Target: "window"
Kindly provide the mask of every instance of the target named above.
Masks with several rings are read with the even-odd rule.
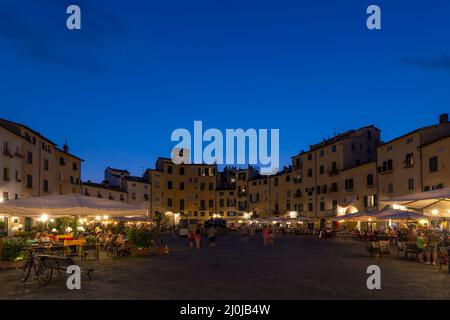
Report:
[[[8,201],[9,199],[9,193],[7,192],[3,192],[3,199],[4,201]]]
[[[408,190],[414,190],[414,180],[415,179],[412,178],[408,179]]]
[[[337,148],[336,149],[336,145],[334,145],[331,147],[331,151],[334,153],[335,153]]]
[[[172,198],[168,198],[167,200],[167,204],[168,208],[171,208],[173,206],[173,202]]]
[[[28,151],[27,154],[27,163],[29,164],[33,164],[33,153],[30,151]]]
[[[353,179],[346,179],[345,182],[345,190],[349,191],[353,190],[354,184]]]
[[[408,137],[406,141],[407,144],[411,144],[413,141],[413,137]]]
[[[167,181],[167,187],[170,191],[171,189],[172,191],[173,185],[172,181]]]
[[[179,207],[180,211],[183,210],[185,210],[185,203],[184,199],[180,199],[179,202]]]
[[[438,170],[438,157],[436,156],[432,157],[430,157],[429,160],[429,170],[430,174],[432,172],[437,172]]]
[[[180,167],[179,169],[179,173],[180,175],[184,175],[185,173],[184,167]]]
[[[312,177],[313,175],[313,170],[312,169],[308,169],[307,177],[308,175],[308,177]]]
[[[200,210],[205,210],[206,208],[206,204],[205,200],[201,200],[200,203]]]
[[[289,182],[290,180],[290,175],[287,175],[285,179],[286,182]]]
[[[319,154],[321,158],[322,157],[324,156],[324,149],[321,149]]]
[[[66,164],[65,161],[64,157],[60,157],[59,159],[59,163],[62,167],[63,166]]]
[[[167,168],[167,172],[168,174],[172,174],[172,166],[168,166]]]
[[[364,196],[364,206],[367,207],[374,207],[375,205],[375,197],[374,195],[370,195],[368,196]]]
[[[311,212],[313,211],[313,203],[309,202],[311,203],[308,203],[308,211]]]
[[[368,174],[367,177],[367,186],[373,186],[374,182],[374,178],[373,174]]]
[[[332,182],[331,188],[331,192],[335,192],[338,191],[338,186],[336,182],[334,182],[333,184]]]
[[[48,180],[44,180],[43,183],[43,191],[45,192],[49,192],[49,184]]]
[[[33,188],[33,179],[32,175],[27,175],[27,188],[31,188],[29,189]]]
[[[320,211],[325,211],[325,203],[326,202],[322,201],[320,203]]]
[[[16,182],[21,182],[20,173],[19,171],[15,171],[15,178]]]
[[[10,179],[10,169],[5,167],[3,170],[3,180],[5,181],[9,181]]]
[[[120,201],[124,201],[124,195],[122,194],[120,194]]]
[[[413,153],[410,153],[406,154],[404,162],[405,167],[410,167],[414,165],[414,162]]]
[[[213,208],[214,206],[214,200],[211,200],[210,198],[209,203],[209,208]]]
[[[149,201],[149,195],[148,194],[144,194],[144,201]]]
[[[205,191],[206,189],[206,184],[205,183],[201,183],[200,185],[200,189],[201,191]]]
[[[392,159],[388,159],[390,160],[383,161],[381,169],[381,172],[389,172],[393,170],[393,161]]]
[[[220,199],[219,201],[219,205],[220,207],[224,207],[224,199]]]
[[[10,155],[10,150],[8,141],[5,140],[4,143],[4,154],[8,155],[9,153]]]
[[[332,212],[335,214],[337,211],[338,201],[336,200],[332,200]]]
[[[386,192],[391,193],[395,192],[394,191],[394,187],[393,183],[388,183],[388,191]]]
[[[324,174],[324,165],[321,165],[319,168],[319,172],[320,174]]]
[[[209,190],[212,191],[214,190],[214,184],[213,183],[209,183]]]
[[[44,159],[44,171],[49,171],[49,161],[48,159]]]
[[[74,163],[73,161],[72,168],[74,171],[78,170],[78,165],[75,161]]]
[[[132,192],[132,199],[135,200],[136,200],[136,193],[134,192]]]
[[[180,191],[181,190],[184,190],[185,189],[184,186],[185,188],[184,182],[181,182],[179,186]]]
[[[309,153],[307,156],[308,161],[309,160],[312,160],[312,153]]]
[[[279,185],[277,176],[274,181],[274,185],[277,186]]]

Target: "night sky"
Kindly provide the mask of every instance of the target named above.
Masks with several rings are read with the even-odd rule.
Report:
[[[411,1],[349,0],[344,1],[256,0],[142,0],[138,1],[94,0],[0,0],[0,117],[26,124],[61,145],[67,140],[73,153],[84,159],[83,178],[101,181],[105,166],[126,168],[136,175],[142,174],[144,168],[153,167],[157,155],[170,156],[172,130],[179,128],[192,129],[194,120],[202,120],[205,128],[280,128],[280,163],[288,164],[291,156],[334,133],[374,123],[381,129],[384,141],[421,126],[437,123],[439,113],[450,111],[450,0]],[[66,9],[69,4],[78,4],[82,11],[82,31],[69,31],[66,27]],[[380,5],[382,12],[382,31],[371,31],[366,28],[366,8],[371,4]]]

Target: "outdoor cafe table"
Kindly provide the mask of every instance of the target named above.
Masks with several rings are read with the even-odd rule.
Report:
[[[87,241],[83,240],[64,240],[64,246],[68,248],[69,252],[68,254],[71,256],[76,255],[80,252],[80,247],[82,247],[85,243]]]

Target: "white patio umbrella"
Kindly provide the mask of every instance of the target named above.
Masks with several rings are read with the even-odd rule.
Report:
[[[69,194],[67,195],[54,195],[42,197],[38,197],[16,200],[10,200],[0,204],[0,214],[7,214],[19,216],[38,216],[45,214],[55,216],[70,216],[74,215],[91,216],[107,215],[110,216],[147,216],[147,209],[143,209],[137,206],[127,204],[115,201],[104,199],[91,197],[75,194]]]
[[[450,218],[450,188],[443,188],[430,191],[417,193],[394,198],[379,200],[382,202],[392,205],[401,205],[409,208],[422,210],[425,215],[439,217]]]

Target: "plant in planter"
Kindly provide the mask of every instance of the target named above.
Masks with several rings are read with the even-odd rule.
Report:
[[[378,247],[372,246],[374,245],[370,242],[367,246],[367,251],[369,254],[371,258],[378,258],[380,254],[380,248]]]
[[[26,252],[25,254],[26,243],[26,239],[16,238],[6,239],[2,240],[0,262],[0,269],[6,269],[19,267],[22,263],[21,261],[25,258]]]
[[[148,230],[143,229],[139,230],[135,229],[131,229],[127,231],[127,236],[132,246],[132,256],[150,255],[150,248],[153,243],[154,233]]]
[[[97,240],[95,236],[88,236],[85,238],[86,244],[96,244],[97,242]]]

